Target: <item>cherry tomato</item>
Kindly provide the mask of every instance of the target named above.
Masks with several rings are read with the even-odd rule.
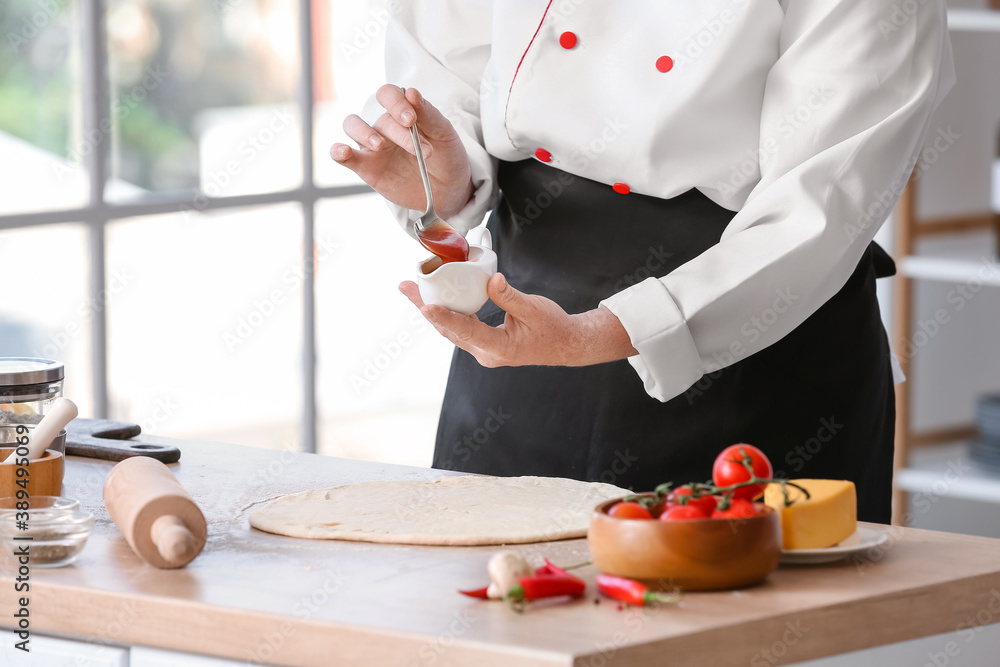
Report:
[[[622,519],[653,519],[649,511],[637,502],[621,502],[612,506],[608,513],[611,516]]]
[[[698,504],[698,505],[706,516],[710,516],[711,514],[716,508],[720,498],[716,496],[704,496],[700,498],[690,502]]]
[[[751,458],[751,467],[757,477],[768,479],[772,477],[773,471],[771,463],[761,450],[751,445],[745,444],[736,444],[724,449],[715,460],[713,467],[713,481],[716,486],[724,487],[750,480],[750,474],[742,462],[744,453]],[[733,498],[752,499],[762,495],[766,485],[758,484],[735,489]]]
[[[704,513],[700,508],[694,505],[677,505],[668,509],[660,515],[659,520],[664,521],[677,520],[700,519],[709,518],[709,515]]]
[[[731,502],[730,507],[725,510],[716,510],[712,513],[711,518],[716,519],[738,519],[755,517],[759,515],[757,505],[749,500],[742,498],[734,498]]]
[[[685,485],[677,488],[667,496],[667,502],[668,506],[675,506],[684,505],[695,506],[699,508],[705,516],[710,516],[716,507],[718,500],[715,496],[702,496],[698,498],[689,498],[694,493],[690,486]],[[681,497],[688,497],[688,500],[682,502]]]

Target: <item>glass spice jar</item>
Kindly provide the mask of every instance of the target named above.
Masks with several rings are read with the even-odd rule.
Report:
[[[0,425],[38,424],[56,399],[62,396],[64,373],[64,365],[60,362],[46,359],[25,357],[0,357]]]

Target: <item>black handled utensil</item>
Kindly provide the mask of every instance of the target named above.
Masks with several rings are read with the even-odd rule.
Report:
[[[176,447],[143,441],[140,437],[141,427],[135,424],[101,419],[86,419],[76,418],[66,426],[66,454],[112,461],[119,461],[136,456],[144,456],[156,459],[164,463],[172,463],[178,461],[181,453]]]

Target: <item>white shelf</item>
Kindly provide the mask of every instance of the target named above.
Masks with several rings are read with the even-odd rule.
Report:
[[[951,30],[966,31],[1000,32],[1000,11],[987,9],[960,8],[948,9],[948,25]]]
[[[1000,474],[995,474],[977,466],[969,457],[967,442],[940,446],[930,446],[911,449],[909,456],[909,465],[895,474],[894,483],[897,488],[912,494],[923,494],[931,503],[940,498],[951,498],[987,502],[1000,504]]]
[[[977,259],[970,259],[915,255],[902,258],[899,263],[899,269],[902,274],[912,278],[958,283],[981,281],[984,285],[1000,286],[1000,263],[996,259],[985,256]]]

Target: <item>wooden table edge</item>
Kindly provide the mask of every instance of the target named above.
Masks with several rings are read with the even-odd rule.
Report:
[[[686,667],[742,667],[760,665],[775,667],[867,649],[959,630],[965,627],[983,627],[977,623],[965,626],[966,620],[975,620],[978,612],[989,607],[992,599],[1000,600],[1000,571],[885,594],[859,601],[855,600],[749,621],[656,641],[623,645],[610,654],[606,649],[574,655],[574,667],[591,667],[602,655],[605,660],[626,656],[628,664],[640,667],[662,665],[665,654]],[[888,626],[880,621],[893,616],[884,612],[883,607],[897,607],[901,598],[910,600],[914,615]],[[862,632],[836,632],[848,619],[852,628],[862,614],[873,619]],[[749,654],[738,648],[748,644],[760,646],[759,650]],[[987,625],[1000,624],[1000,613],[993,613]],[[932,596],[936,599],[933,604],[920,604],[920,600]],[[783,653],[779,655],[769,649],[783,644]],[[704,646],[713,646],[712,654],[705,654]],[[940,600],[942,590],[947,600]],[[796,637],[796,628],[802,636]]]
[[[178,599],[95,589],[82,586],[33,582],[31,588],[31,632],[111,646],[141,645],[240,661],[249,664],[278,665],[282,667],[325,667],[331,663],[331,651],[336,650],[337,664],[370,664],[423,665],[439,661],[446,650],[449,662],[489,667],[510,665],[512,660],[527,667],[571,666],[572,655],[462,639],[463,619],[457,617],[450,630],[434,636],[369,626],[361,626]],[[7,622],[16,607],[16,597],[10,594],[0,606],[5,621],[0,627],[17,632]],[[13,580],[3,575],[0,585],[13,587]]]

